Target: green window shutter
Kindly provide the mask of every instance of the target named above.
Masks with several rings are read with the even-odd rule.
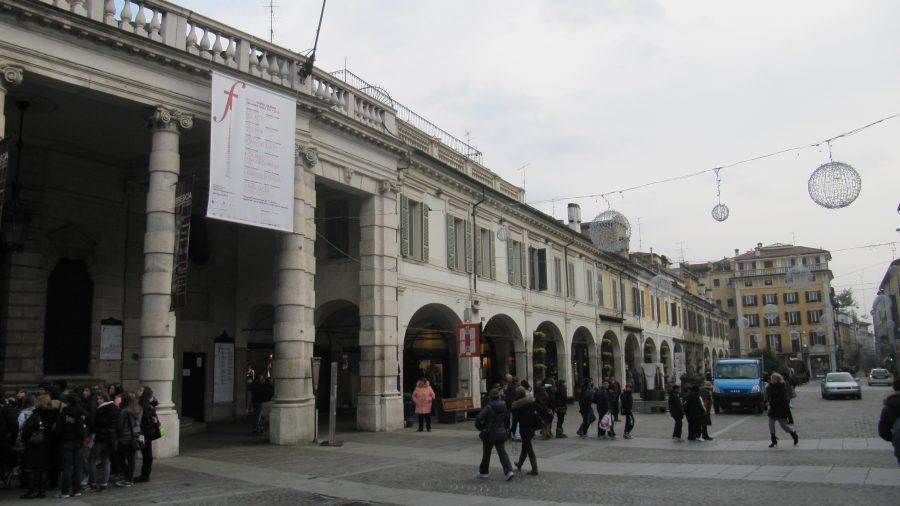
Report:
[[[495,246],[494,241],[493,234],[488,230],[485,235],[487,238],[489,246],[490,264],[490,279],[496,279],[496,273],[495,250]]]
[[[451,214],[446,214],[447,234],[447,256],[448,268],[452,270],[456,268],[456,254],[455,227],[455,219]]]
[[[428,262],[429,257],[429,215],[430,207],[423,202],[421,206],[422,212],[422,255],[421,260]]]
[[[407,197],[403,195],[400,195],[400,252],[402,256],[410,256],[409,245],[409,229],[410,225],[409,220],[409,201]]]
[[[509,285],[516,285],[515,272],[515,261],[518,261],[514,256],[514,243],[516,242],[509,238],[506,242],[507,248],[507,259],[508,281]]]
[[[471,273],[474,269],[473,246],[473,229],[472,224],[469,220],[465,220],[465,271]]]
[[[528,287],[528,275],[526,266],[527,260],[527,251],[523,242],[520,248],[520,253],[518,261],[520,262],[520,266],[521,284],[520,286],[524,287]]]

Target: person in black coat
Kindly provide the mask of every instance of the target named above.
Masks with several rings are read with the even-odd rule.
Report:
[[[539,380],[534,388],[534,400],[537,405],[538,411],[543,421],[541,432],[543,438],[548,439],[551,437],[549,433],[548,428],[552,423],[553,414],[551,404],[551,397],[547,388]]]
[[[534,475],[538,474],[537,462],[532,443],[536,431],[544,427],[544,421],[541,414],[541,408],[535,399],[528,397],[524,387],[519,387],[515,390],[517,399],[513,402],[512,407],[514,414],[519,422],[522,441],[521,451],[516,466],[520,471],[527,455],[531,466],[531,471],[527,474]]]
[[[95,415],[92,429],[94,433],[94,440],[89,457],[89,482],[92,489],[102,491],[107,487],[110,479],[111,463],[112,458],[116,455],[118,438],[116,434],[119,409],[106,392],[99,392],[97,399],[98,406]],[[103,471],[102,480],[98,480],[96,473],[98,463],[102,463]]]
[[[581,393],[578,400],[579,406],[579,411],[582,416],[582,422],[576,434],[583,438],[587,436],[587,432],[591,424],[595,419],[591,405],[593,401],[594,391],[590,382],[590,379],[585,378],[582,383]]]
[[[566,382],[564,379],[558,379],[555,391],[555,401],[554,403],[557,416],[556,429],[556,438],[566,438],[563,428],[564,419],[567,412],[567,404],[568,400]]]
[[[24,479],[29,491],[21,497],[25,499],[41,498],[45,497],[48,484],[48,472],[56,464],[57,446],[52,439],[52,430],[60,411],[53,407],[50,395],[42,394],[37,398],[34,412],[27,420],[22,430],[22,441],[26,444],[23,462]]]
[[[603,381],[601,387],[596,390],[594,394],[594,402],[597,406],[598,425],[598,438],[606,438],[615,439],[614,424],[614,419],[611,412],[613,406],[608,388],[609,388],[608,381]],[[601,424],[603,417],[610,412],[610,425],[608,429],[602,428]]]
[[[122,396],[122,401],[117,420],[117,455],[124,479],[116,482],[116,486],[125,487],[132,487],[135,467],[135,453],[140,445],[138,440],[142,437],[140,426],[142,412],[139,403],[132,392],[125,392]]]
[[[54,436],[60,444],[62,465],[61,482],[59,497],[64,498],[72,496],[77,497],[81,495],[81,485],[84,468],[83,446],[86,433],[84,412],[81,406],[81,400],[78,395],[70,394],[65,398],[66,404],[61,411],[54,427]]]
[[[145,482],[149,481],[153,462],[152,441],[160,438],[159,421],[155,409],[158,404],[151,388],[147,386],[142,386],[139,391],[139,402],[142,412],[141,423],[140,421],[141,431],[145,437],[145,445],[140,449],[142,456],[141,475],[134,480],[137,482]]]
[[[768,414],[769,420],[768,425],[771,438],[770,448],[777,446],[778,439],[775,432],[775,421],[777,420],[782,429],[790,434],[794,441],[794,445],[798,445],[799,439],[798,434],[787,420],[791,416],[789,404],[790,400],[786,386],[782,376],[778,373],[772,373],[766,391],[769,404]]]
[[[712,425],[711,418],[711,412],[713,409],[712,382],[706,382],[699,393],[705,412],[704,418],[701,427],[702,437],[706,442],[715,439],[708,434],[708,427]]]
[[[621,413],[625,418],[625,427],[623,437],[626,439],[632,439],[631,433],[635,424],[635,419],[633,413],[633,403],[632,384],[627,383],[620,397],[620,407]]]
[[[699,394],[699,386],[695,385],[691,385],[684,399],[684,409],[688,424],[688,441],[704,441],[701,434],[702,428],[702,424],[705,418],[705,412],[702,401]]]
[[[15,465],[15,460],[12,449],[19,433],[18,426],[16,409],[14,404],[4,402],[0,399],[0,471],[11,470]]]
[[[878,433],[881,438],[892,443],[894,450],[894,454],[900,466],[900,430],[894,430],[900,419],[900,378],[895,378],[893,384],[893,392],[885,397],[878,425]]]
[[[682,432],[684,411],[681,399],[679,393],[679,389],[677,385],[669,385],[668,392],[668,411],[675,422],[673,432],[672,439],[677,442],[682,442]]]
[[[504,473],[505,480],[510,481],[514,475],[509,458],[505,450],[505,443],[507,435],[507,415],[506,404],[501,398],[500,392],[493,388],[488,395],[489,401],[476,416],[475,425],[480,431],[479,436],[483,444],[483,454],[479,468],[478,479],[487,479],[492,449],[496,448]]]

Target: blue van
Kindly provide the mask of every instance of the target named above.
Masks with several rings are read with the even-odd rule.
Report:
[[[765,407],[765,386],[763,378],[763,367],[761,359],[722,359],[717,362],[713,375],[713,401],[715,413],[737,409],[747,409],[755,411],[757,414],[762,413]]]

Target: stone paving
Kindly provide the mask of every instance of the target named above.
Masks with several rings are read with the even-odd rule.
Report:
[[[880,399],[888,390],[864,387],[863,401],[821,401],[816,384],[802,388],[793,409],[802,441],[797,447],[784,437],[776,449],[768,449],[766,417],[749,414],[715,415],[711,443],[674,442],[670,439],[672,420],[666,414],[639,415],[634,440],[603,440],[573,437],[536,442],[540,476],[517,475],[511,482],[502,481],[498,462],[494,455],[490,480],[474,479],[481,450],[472,422],[435,426],[433,432],[418,433],[411,429],[390,433],[345,432],[338,435],[343,447],[298,446],[288,447],[271,446],[240,427],[222,427],[183,439],[183,456],[156,462],[152,482],[66,500],[74,504],[168,503],[175,504],[397,504],[462,505],[514,503],[524,505],[557,503],[588,504],[718,504],[735,501],[744,504],[793,503],[895,505],[900,494],[900,471],[889,444],[866,432],[880,412]],[[0,503],[17,503],[18,491],[0,491]],[[574,433],[578,420],[571,415],[566,422],[568,434]],[[520,443],[507,443],[511,457],[517,457]]]

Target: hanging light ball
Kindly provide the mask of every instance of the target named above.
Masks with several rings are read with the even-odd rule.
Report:
[[[763,313],[765,317],[769,319],[773,319],[779,315],[778,307],[773,304],[766,304],[763,308]]]
[[[797,265],[789,269],[785,276],[785,283],[793,288],[805,286],[812,281],[812,274],[804,265]]]
[[[843,208],[851,204],[859,195],[861,188],[861,179],[857,171],[851,166],[845,163],[833,161],[822,165],[813,172],[808,181],[808,189],[811,199],[822,207],[833,209]]]
[[[628,250],[631,231],[631,227],[625,216],[618,212],[613,210],[608,210],[598,214],[591,223],[589,229],[591,239],[595,246],[605,252],[616,253],[622,252]]]
[[[667,292],[671,290],[673,285],[671,280],[668,277],[661,274],[657,274],[651,278],[651,285],[655,293],[658,294]]]
[[[756,333],[751,335],[752,339],[753,339],[754,343],[758,345],[760,340],[760,334]]]
[[[739,321],[739,324],[741,328],[748,328],[750,323],[748,318],[746,317],[741,317]]]
[[[725,205],[721,204],[717,204],[712,210],[711,214],[714,220],[721,222],[725,221],[729,215],[729,208]]]

